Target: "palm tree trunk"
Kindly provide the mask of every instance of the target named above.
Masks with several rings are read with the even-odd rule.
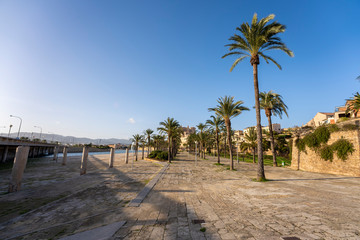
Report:
[[[150,151],[150,137],[148,137],[148,148],[147,157],[149,157]]]
[[[143,143],[142,148],[142,160],[144,160],[144,149],[145,147]]]
[[[253,163],[256,163],[255,156],[255,148],[253,148]]]
[[[229,119],[228,119],[224,122],[226,123],[227,131],[227,135],[229,147],[230,161],[230,170],[231,170],[235,169],[233,167],[232,150],[231,132],[231,123]]]
[[[218,162],[220,165],[220,161],[219,148],[219,138],[217,130],[216,133],[216,137],[217,151]]]
[[[257,124],[257,135],[258,155],[258,164],[257,177],[257,181],[261,181],[266,179],[265,176],[263,160],[262,138],[261,118],[260,111],[259,95],[258,76],[258,71],[257,67],[258,63],[253,63],[253,69],[254,81],[255,101],[256,116]]]
[[[277,167],[276,155],[275,148],[273,132],[272,125],[271,116],[270,114],[266,117],[268,117],[269,128],[270,138],[271,147],[273,158],[273,166],[276,167]]]
[[[135,152],[135,161],[139,160],[138,159],[138,147],[136,147]]]
[[[224,137],[224,156],[226,159],[226,145],[227,147],[226,142],[226,137]]]
[[[169,135],[168,138],[168,162],[171,163],[171,139]]]

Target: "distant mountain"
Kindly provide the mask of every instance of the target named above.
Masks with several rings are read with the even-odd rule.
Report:
[[[70,136],[64,136],[56,134],[51,134],[43,133],[41,136],[41,140],[45,140],[44,139],[48,142],[56,141],[60,142],[64,144],[87,144],[91,143],[95,145],[105,145],[121,143],[122,144],[131,144],[131,141],[128,139],[119,139],[115,138],[105,139],[97,139],[85,138],[81,138]],[[27,137],[30,139],[39,138],[39,133],[21,132],[20,133],[20,137]],[[12,133],[11,132],[10,137],[15,138],[17,137],[17,133]]]

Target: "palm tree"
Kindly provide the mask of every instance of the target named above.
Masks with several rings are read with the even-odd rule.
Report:
[[[206,129],[206,125],[202,123],[199,123],[196,127],[198,128],[200,132],[199,135],[200,139],[199,137],[200,145],[199,143],[200,150],[199,148],[200,156],[201,158],[201,154],[204,159],[204,155],[202,149],[203,151],[203,146],[204,142],[202,137],[203,137],[202,135],[204,130]]]
[[[242,148],[242,150],[247,149],[251,149],[253,153],[253,163],[255,163],[255,152],[257,144],[257,134],[255,128],[256,127],[250,127],[248,132],[244,134],[244,137],[246,141],[243,145]]]
[[[360,96],[359,92],[357,92],[352,99],[348,101],[349,103],[346,110],[346,114],[350,112],[354,114],[355,117],[357,117],[357,115],[360,110]]]
[[[265,114],[268,119],[271,148],[273,156],[273,166],[277,166],[275,147],[274,140],[274,136],[272,126],[272,122],[271,117],[272,115],[281,117],[280,118],[281,120],[282,116],[282,113],[285,113],[287,117],[288,116],[286,104],[282,101],[282,96],[278,94],[271,91],[267,92],[261,92],[260,95],[260,108],[265,110]]]
[[[135,144],[135,161],[139,160],[138,159],[138,149],[139,145],[143,140],[143,135],[138,134],[134,134],[136,135],[133,135],[132,142],[136,143]]]
[[[172,138],[176,129],[180,127],[180,124],[173,118],[168,117],[164,122],[160,122],[160,126],[162,126],[163,127],[159,127],[158,130],[163,133],[166,133],[168,138],[168,159],[169,163],[171,163],[172,155],[171,157],[172,149]]]
[[[221,117],[217,115],[216,117],[212,115],[210,120],[207,120],[206,123],[207,124],[213,127],[215,132],[216,144],[218,160],[219,165],[220,163],[220,156],[219,137],[220,127],[224,125],[224,121]]]
[[[236,34],[229,39],[232,43],[225,46],[229,46],[229,53],[225,54],[222,58],[232,55],[236,55],[238,57],[231,66],[230,71],[232,71],[238,63],[247,57],[250,57],[250,62],[253,67],[255,99],[255,103],[257,124],[258,152],[258,168],[257,179],[258,181],[265,180],[265,176],[263,160],[262,141],[261,121],[259,97],[258,76],[258,70],[257,68],[260,63],[259,55],[268,63],[273,62],[280,70],[281,67],[273,58],[265,54],[266,51],[271,50],[280,50],[292,57],[294,55],[281,40],[278,36],[276,35],[285,31],[286,27],[276,21],[269,23],[276,16],[272,14],[258,21],[257,14],[255,13],[252,20],[251,25],[248,23],[244,23],[239,27],[235,28],[240,32],[240,35]]]
[[[150,153],[150,145],[151,135],[152,135],[154,131],[151,129],[147,129],[146,131],[145,129],[145,134],[148,141],[147,140],[148,145],[148,149],[147,156],[148,157]]]
[[[211,108],[207,109],[210,111],[214,111],[215,113],[223,118],[227,129],[227,136],[228,140],[231,164],[230,165],[230,170],[233,170],[232,148],[231,133],[231,119],[239,115],[245,110],[249,110],[248,108],[243,106],[243,101],[240,101],[234,102],[234,97],[224,96],[226,97],[219,98],[217,101],[219,105],[218,104],[215,108]]]

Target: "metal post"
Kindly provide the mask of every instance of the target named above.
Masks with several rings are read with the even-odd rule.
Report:
[[[20,132],[22,123],[22,119],[20,117],[12,115],[10,115],[10,117],[14,117],[20,119],[20,123],[17,136],[18,140],[19,138],[20,134],[19,136]]]

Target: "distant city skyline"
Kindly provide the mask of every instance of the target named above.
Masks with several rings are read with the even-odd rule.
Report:
[[[156,130],[160,122],[172,116],[183,126],[195,126],[206,121],[211,116],[207,108],[216,106],[218,98],[226,95],[235,96],[235,100],[242,100],[250,110],[233,119],[232,123],[233,129],[240,130],[256,124],[251,64],[247,60],[239,64],[233,72],[229,71],[234,58],[220,59],[227,51],[226,45],[238,26],[244,22],[250,22],[255,11],[262,18],[272,13],[276,15],[275,20],[287,26],[287,31],[279,35],[296,56],[291,59],[283,53],[274,51],[270,54],[284,67],[281,72],[274,64],[261,61],[259,68],[260,91],[273,91],[282,95],[289,108],[289,117],[274,118],[272,123],[280,123],[283,128],[305,124],[313,118],[317,112],[333,112],[336,106],[342,106],[359,88],[360,67],[358,57],[360,53],[358,23],[359,1],[304,1],[300,3],[284,1],[269,2],[265,1],[250,2],[236,1],[219,2],[215,1],[154,1],[148,2],[128,1],[0,1],[0,83],[1,89],[0,130],[7,133],[11,123],[13,133],[18,131],[20,120],[9,115],[19,116],[23,119],[21,132],[40,132],[35,126],[40,126],[43,132],[77,137],[100,138],[128,138],[149,128]],[[262,112],[262,125],[267,126],[267,119]]]

